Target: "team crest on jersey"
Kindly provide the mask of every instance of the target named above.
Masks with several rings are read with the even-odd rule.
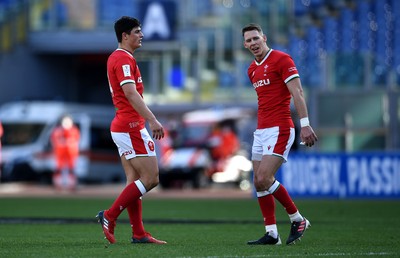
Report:
[[[268,65],[265,65],[264,68],[264,74],[268,73],[267,72]]]
[[[149,149],[152,151],[154,151],[155,148],[154,143],[155,142],[149,141],[148,144]]]
[[[287,71],[292,72],[297,71],[297,68],[295,67],[291,67],[287,69],[289,70]]]
[[[124,65],[122,66],[123,72],[125,77],[130,77],[131,75],[130,69],[130,65]]]
[[[142,77],[138,77],[137,81],[138,83],[142,83]]]

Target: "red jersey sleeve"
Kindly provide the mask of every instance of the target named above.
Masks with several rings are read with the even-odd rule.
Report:
[[[137,65],[135,59],[131,58],[127,55],[122,55],[117,59],[116,59],[114,68],[115,70],[115,74],[119,83],[120,87],[127,83],[136,83],[135,77],[135,73]]]
[[[278,63],[278,65],[282,80],[286,83],[287,83],[294,78],[300,77],[298,73],[298,71],[292,58],[288,55],[283,55],[280,59]]]

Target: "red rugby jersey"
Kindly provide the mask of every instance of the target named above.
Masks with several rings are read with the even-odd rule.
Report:
[[[276,50],[270,49],[270,50],[261,62],[253,61],[248,68],[248,76],[258,96],[258,120],[257,129],[269,128],[276,126],[294,127],[294,126],[291,116],[290,107],[291,95],[286,84],[290,80],[299,76],[297,69],[291,57],[286,53]]]
[[[113,103],[116,110],[116,114],[111,124],[111,131],[116,132],[127,132],[144,128],[145,124],[145,120],[139,114],[130,104],[123,91],[122,86],[127,83],[134,83],[139,94],[143,97],[144,88],[141,75],[135,59],[131,53],[123,49],[116,49],[109,57],[107,63],[107,75]]]

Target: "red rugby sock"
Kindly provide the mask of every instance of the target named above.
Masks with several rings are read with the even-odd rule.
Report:
[[[264,225],[271,225],[276,224],[275,209],[275,204],[274,197],[270,194],[260,197],[258,197],[258,201],[264,220]]]
[[[272,194],[283,206],[286,210],[288,214],[293,214],[297,212],[297,208],[294,203],[286,189],[282,184],[280,184],[277,190]]]
[[[106,214],[110,220],[116,220],[123,210],[142,196],[141,192],[135,183],[136,182],[133,182],[125,187],[118,197],[114,202],[111,207],[107,212]]]
[[[145,236],[145,230],[143,225],[142,216],[142,202],[141,198],[138,198],[138,199],[128,206],[127,209],[129,216],[130,223],[132,228],[132,236],[138,239],[139,239]]]

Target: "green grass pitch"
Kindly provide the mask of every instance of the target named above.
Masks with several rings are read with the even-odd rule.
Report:
[[[99,210],[109,207],[112,199],[50,198],[0,198],[0,257],[176,257],[400,257],[400,226],[398,217],[400,213],[400,200],[295,200],[299,209],[310,221],[312,226],[305,234],[301,242],[292,246],[248,246],[246,242],[260,237],[264,232],[262,220],[256,199],[240,200],[203,200],[143,199],[143,216],[146,229],[156,237],[168,241],[168,245],[130,245],[130,226],[125,212],[121,215],[116,230],[117,243],[107,248],[100,227],[96,222],[95,216]],[[277,213],[278,227],[283,243],[289,234],[289,220],[282,207],[277,203]]]

